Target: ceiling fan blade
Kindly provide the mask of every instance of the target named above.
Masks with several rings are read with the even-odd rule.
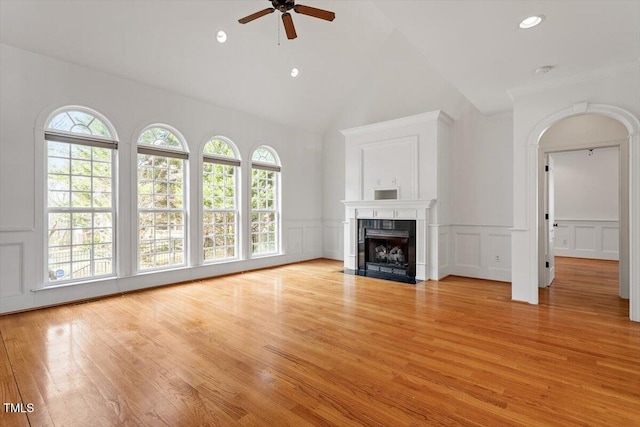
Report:
[[[261,17],[274,12],[276,8],[268,8],[252,14],[238,20],[239,23],[244,24],[245,24]]]
[[[330,11],[302,5],[294,5],[294,11],[298,13],[329,21],[333,21],[335,18],[335,13]]]
[[[282,18],[285,29],[287,36],[287,38],[291,40],[296,38],[297,36],[295,28],[293,23],[292,16],[288,13],[282,13]]]

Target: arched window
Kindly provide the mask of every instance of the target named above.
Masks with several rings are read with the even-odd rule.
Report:
[[[186,163],[188,156],[183,141],[175,132],[164,126],[155,125],[143,131],[137,140],[138,226],[138,271],[158,269],[184,265],[186,258],[186,205],[185,201],[186,189]]]
[[[252,254],[257,256],[275,254],[279,252],[280,244],[280,176],[281,168],[276,153],[271,148],[263,146],[256,149],[252,156],[251,183],[251,248]]]
[[[240,161],[232,143],[222,138],[213,138],[204,146],[203,153],[203,256],[204,262],[210,262],[238,258],[238,223],[239,219],[238,208],[238,185]]]
[[[114,168],[118,143],[113,127],[97,113],[80,107],[69,107],[57,112],[46,124],[45,135],[47,158],[47,183],[46,226],[48,284],[86,280],[115,274],[115,183]]]

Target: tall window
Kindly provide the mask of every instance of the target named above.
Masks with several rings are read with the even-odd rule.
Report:
[[[188,155],[181,140],[169,129],[158,125],[145,130],[138,138],[137,175],[138,181],[138,270],[142,271],[184,265],[186,256],[186,227],[185,180],[186,162]]]
[[[230,143],[222,139],[214,138],[207,143],[203,150],[203,247],[204,261],[209,262],[237,258],[238,254],[238,171],[240,162],[235,151]]]
[[[279,190],[280,166],[274,151],[266,147],[260,147],[254,151],[252,158],[251,181],[251,247],[253,255],[266,255],[279,253],[279,225],[280,217]]]
[[[48,283],[69,282],[113,275],[115,271],[114,261],[115,257],[115,187],[114,170],[116,151],[118,144],[110,125],[94,113],[77,108],[63,111],[57,114],[48,122],[45,134],[47,157],[47,257]]]

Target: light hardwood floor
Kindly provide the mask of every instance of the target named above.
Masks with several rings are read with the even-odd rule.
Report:
[[[0,383],[3,402],[34,403],[35,412],[27,414],[0,413],[0,425],[63,426],[147,425],[152,426],[241,425],[374,425],[397,426],[438,425],[526,426],[545,425],[640,426],[640,324],[628,321],[628,303],[617,298],[617,263],[557,258],[558,279],[550,289],[541,291],[540,306],[510,302],[510,284],[456,277],[410,285],[342,274],[340,262],[320,260],[140,292],[89,302],[0,317]]]

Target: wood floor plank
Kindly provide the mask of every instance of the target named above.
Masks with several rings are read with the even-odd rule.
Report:
[[[510,302],[510,284],[457,277],[411,285],[343,274],[341,262],[320,260],[166,287],[83,303],[0,317],[2,348],[0,356],[0,392],[4,398],[34,402],[34,414],[2,414],[1,425],[63,426],[158,425],[176,426],[357,425],[417,426],[422,425],[516,426],[559,425],[630,426],[640,424],[640,324],[628,321],[628,302],[617,297],[617,262],[556,258],[557,277],[551,288],[541,289],[539,306]]]
[[[20,395],[16,381],[14,377],[9,358],[2,338],[0,335],[0,402],[3,406],[0,409],[0,425],[10,427],[20,427],[29,425],[26,413],[18,412],[19,413],[11,412],[5,407],[5,404],[25,404]]]

